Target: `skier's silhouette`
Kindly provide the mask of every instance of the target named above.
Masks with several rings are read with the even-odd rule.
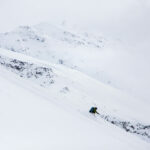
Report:
[[[98,113],[96,114],[100,114],[97,112],[97,107],[91,107],[92,108],[88,111],[91,113],[94,114]]]

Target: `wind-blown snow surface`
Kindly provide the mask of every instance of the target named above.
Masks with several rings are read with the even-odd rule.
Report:
[[[0,89],[1,93],[0,110],[0,118],[1,122],[0,127],[0,148],[5,150],[6,149],[34,149],[38,150],[45,149],[89,149],[94,148],[98,150],[101,149],[110,150],[113,146],[113,149],[149,150],[150,146],[147,142],[134,135],[106,122],[102,118],[92,116],[88,113],[88,109],[95,104],[100,108],[100,113],[108,113],[122,119],[149,124],[148,119],[149,110],[142,101],[138,101],[122,92],[111,87],[105,85],[77,71],[58,65],[52,64],[42,61],[17,53],[0,49],[0,56],[1,63],[0,70]],[[37,67],[50,68],[53,73],[54,80],[53,84],[50,84],[43,87],[39,86],[45,78],[37,78],[31,81],[25,76],[30,69],[31,68]],[[26,62],[32,66],[24,65],[24,76],[19,77],[21,72],[18,72],[17,62]],[[145,110],[141,114],[138,110],[143,109]],[[33,76],[37,74],[33,71]],[[15,74],[11,73],[10,71],[14,72]],[[134,105],[136,100],[136,106]],[[15,62],[11,60],[16,60]]]

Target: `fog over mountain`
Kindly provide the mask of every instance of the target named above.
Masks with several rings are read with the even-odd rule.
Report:
[[[71,23],[75,25],[81,26],[97,32],[103,32],[108,34],[112,36],[125,36],[131,40],[135,41],[138,40],[144,40],[149,37],[150,33],[150,29],[148,28],[150,24],[149,13],[150,15],[150,4],[149,0],[122,0],[124,1],[116,0],[75,0],[77,1],[71,0],[31,0],[0,0],[0,1],[1,31],[8,30],[13,28],[21,24],[36,24],[43,21],[43,22],[47,21],[59,23],[65,20],[70,24]]]

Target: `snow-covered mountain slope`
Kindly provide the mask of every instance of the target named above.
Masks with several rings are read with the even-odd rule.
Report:
[[[69,97],[67,98],[68,95],[72,93],[76,98],[75,102],[78,102],[79,99],[84,102],[90,103],[89,106],[95,103],[96,105],[101,104],[99,105],[100,109],[102,107],[107,109],[107,107],[111,108],[115,113],[119,113],[124,112],[127,116],[128,120],[132,115],[132,119],[136,116],[135,119],[143,121],[146,123],[150,123],[147,119],[149,112],[149,108],[145,107],[145,103],[128,95],[120,90],[111,87],[99,82],[96,80],[86,75],[81,73],[78,71],[59,65],[49,63],[21,54],[15,52],[7,51],[3,49],[0,49],[0,59],[1,57],[0,63],[2,66],[10,70],[15,73],[21,77],[28,79],[35,83],[39,85],[42,83],[46,82],[50,83],[48,87],[49,88],[55,92],[60,92],[63,96],[69,100],[71,98]],[[61,90],[65,87],[67,87],[69,93],[65,95],[61,93]],[[142,113],[138,111],[142,106],[146,110]],[[135,103],[135,101],[137,105],[138,106],[134,107]],[[135,111],[138,115],[135,115],[134,113]],[[83,95],[79,98],[78,95]],[[57,89],[53,90],[55,86],[56,88]],[[27,76],[31,74],[33,76]],[[85,101],[82,99],[86,99]],[[128,108],[128,112],[126,111]],[[70,93],[69,91],[70,88]]]
[[[129,119],[130,121],[147,123],[148,119],[147,119],[149,111],[142,103],[137,101],[136,106],[134,104],[134,99],[120,91],[105,85],[77,71],[58,65],[52,64],[42,61],[17,53],[0,49],[0,84],[0,91],[1,95],[0,106],[0,118],[1,122],[0,127],[0,148],[4,150],[12,149],[16,150],[23,149],[34,149],[38,150],[47,149],[78,149],[80,150],[93,148],[97,150],[102,149],[107,150],[112,149],[141,150],[148,150],[150,147],[149,143],[141,139],[135,135],[127,132],[107,122],[99,117],[92,116],[88,113],[89,107],[95,103],[98,107],[100,113],[108,113],[122,119]],[[46,77],[44,73],[40,73],[42,77],[36,78],[33,77],[36,73],[35,71],[37,67],[44,68],[51,68],[51,72],[54,78],[53,84],[50,84],[43,87],[39,81],[40,80],[44,81]],[[29,71],[33,73],[32,81],[26,77]],[[138,110],[144,108],[143,115]],[[48,80],[52,80],[50,76]],[[24,74],[20,76],[21,72]]]
[[[64,149],[89,149],[93,148],[98,149],[122,149],[123,146],[126,149],[149,150],[150,134],[150,126],[149,113],[150,115],[148,96],[146,88],[143,85],[144,96],[137,90],[141,89],[138,85],[142,82],[140,74],[135,75],[139,67],[135,66],[132,63],[130,68],[128,62],[132,58],[128,50],[124,51],[126,47],[123,49],[119,42],[115,43],[116,41],[112,43],[101,36],[97,36],[86,33],[75,32],[68,30],[62,27],[44,23],[31,27],[27,26],[22,26],[11,32],[0,34],[0,88],[2,100],[1,105],[0,116],[3,123],[0,127],[2,143],[2,150],[8,143],[13,145],[11,149],[20,149],[22,145],[26,149],[60,149],[60,147]],[[88,112],[92,106],[98,106],[100,115],[95,116],[91,116]],[[10,140],[14,135],[17,139]],[[141,67],[145,63],[141,62]],[[124,61],[127,57],[129,60]],[[132,73],[128,74],[129,70]],[[10,147],[5,148],[10,150]],[[131,91],[134,89],[136,92]]]
[[[150,134],[149,133],[150,129],[149,125],[150,123],[148,119],[149,107],[140,101],[124,93],[109,86],[107,86],[77,71],[64,67],[61,65],[56,65],[52,64],[42,61],[37,60],[37,59],[14,52],[3,50],[5,49],[0,49],[0,64],[5,68],[15,73],[22,78],[30,81],[35,84],[45,87],[42,91],[43,95],[48,96],[51,92],[51,98],[56,99],[59,105],[65,105],[67,109],[69,108],[73,110],[81,113],[81,115],[87,116],[88,111],[91,106],[95,105],[100,109],[101,117],[109,122],[117,125],[126,130],[136,134],[142,135],[142,138],[150,138]],[[137,105],[135,108],[135,101]]]
[[[86,33],[83,34],[70,31],[66,30],[59,26],[55,26],[50,24],[45,23],[30,27],[28,26],[22,26],[13,31],[8,33],[4,33],[0,34],[0,47],[13,51],[22,53],[39,59],[44,60],[58,64],[62,64],[72,68],[74,68],[81,71],[93,76],[101,79],[105,83],[109,82],[106,75],[104,76],[103,70],[98,70],[98,72],[93,71],[96,69],[97,71],[98,67],[94,64],[97,63],[99,66],[100,64],[99,62],[101,53],[100,52],[103,48],[107,46],[107,40],[100,36],[97,36]]]
[[[149,72],[142,66],[146,66],[149,62],[147,58],[141,53],[137,56],[138,53],[134,53],[131,48],[124,44],[123,42],[115,40],[109,40],[103,36],[95,35],[84,32],[83,33],[72,29],[67,29],[63,26],[57,26],[45,23],[41,23],[41,24],[33,26],[22,26],[11,32],[3,33],[0,34],[0,47],[9,50],[17,52],[22,53],[29,56],[52,63],[59,64],[75,69],[93,78],[106,84],[116,88],[121,89],[146,102],[149,101],[149,86]],[[137,60],[141,60],[140,62]]]

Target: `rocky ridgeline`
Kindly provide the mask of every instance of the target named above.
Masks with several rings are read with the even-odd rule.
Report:
[[[60,29],[61,28],[54,27],[54,31],[51,31],[52,33],[48,35],[43,34],[37,29],[33,27],[27,26],[21,26],[12,32],[0,33],[0,47],[3,48],[7,49],[12,51],[19,52],[30,55],[31,50],[33,50],[33,44],[35,49],[36,45],[38,46],[37,49],[40,50],[46,47],[50,48],[52,48],[48,45],[54,42],[56,42],[56,45],[61,43],[62,44],[64,45],[64,43],[70,46],[71,45],[77,47],[83,46],[91,48],[99,48],[97,49],[104,47],[105,41],[102,37],[89,35],[88,33],[84,34],[85,35],[81,34],[78,35],[68,31]]]
[[[33,29],[29,26],[20,26],[16,32],[16,34],[20,35],[22,35],[20,36],[25,38],[21,40],[26,41],[31,40],[41,42],[45,42],[45,38],[37,33],[36,30]],[[11,35],[11,32],[10,33]]]
[[[128,132],[139,135],[140,136],[145,139],[150,141],[150,125],[144,125],[140,123],[136,123],[128,121],[124,121],[120,119],[113,117],[112,117],[108,115],[100,114],[100,117],[109,122],[112,124],[113,124],[123,129],[127,132]]]
[[[47,67],[41,66],[35,64],[22,61],[15,59],[8,58],[6,57],[0,56],[0,64],[4,67],[10,70],[20,76],[20,77],[28,79],[33,81],[41,85],[42,86],[48,86],[54,83],[54,78],[55,76],[52,69]]]
[[[87,34],[80,36],[67,31],[64,31],[63,34],[63,36],[59,39],[70,44],[74,44],[76,46],[90,46],[94,48],[102,48],[104,46],[103,43],[104,42],[102,38],[100,37],[96,37],[91,40],[87,39],[89,38],[88,35],[89,34]]]

